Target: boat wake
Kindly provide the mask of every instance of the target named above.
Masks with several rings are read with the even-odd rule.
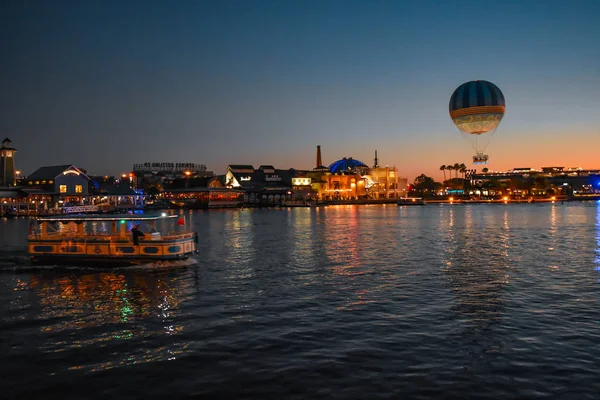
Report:
[[[5,272],[24,272],[47,271],[51,270],[56,271],[104,271],[108,270],[113,271],[131,271],[154,270],[185,268],[198,265],[198,261],[192,257],[184,260],[158,261],[125,266],[113,266],[91,265],[83,263],[80,265],[32,265],[28,255],[20,254],[5,254],[0,255],[0,273]]]

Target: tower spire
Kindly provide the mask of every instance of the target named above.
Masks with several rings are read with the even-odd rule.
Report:
[[[2,142],[0,149],[0,186],[14,186],[16,182],[16,174],[14,160],[14,155],[17,150],[11,146],[12,141],[8,138],[5,138]]]
[[[378,168],[379,167],[378,162],[378,154],[377,150],[375,150],[374,167],[374,168]]]
[[[319,145],[317,145],[317,153],[316,164],[316,168],[318,168],[322,166],[321,150],[321,146]]]

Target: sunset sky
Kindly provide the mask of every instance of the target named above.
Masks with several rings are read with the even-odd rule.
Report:
[[[461,136],[448,115],[448,101],[456,87],[469,80],[481,79],[493,82],[503,91],[507,105],[505,117],[487,149],[490,170],[557,165],[569,167],[600,168],[600,1],[351,1],[245,1],[24,1],[10,0],[0,4],[0,135],[11,138],[18,151],[16,165],[25,175],[44,165],[73,163],[93,174],[117,174],[130,171],[134,162],[197,162],[220,174],[228,164],[271,164],[278,168],[314,168],[316,147],[321,144],[324,164],[350,156],[372,165],[375,148],[381,165],[394,165],[411,180],[422,172],[441,180],[440,164],[462,163],[472,166],[473,149]]]

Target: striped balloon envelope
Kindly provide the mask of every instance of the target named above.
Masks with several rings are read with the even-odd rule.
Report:
[[[473,164],[484,164],[488,163],[488,157],[483,152],[491,140],[492,136],[499,125],[505,113],[505,102],[504,95],[497,86],[490,82],[481,80],[475,80],[460,85],[452,94],[449,105],[449,110],[452,120],[465,139],[470,142],[476,153],[473,159]]]
[[[455,125],[463,132],[469,134],[480,135],[495,130],[501,121],[505,111],[505,102],[504,95],[497,86],[490,82],[482,80],[476,80],[462,84],[455,90],[450,99],[449,108],[450,115]]]

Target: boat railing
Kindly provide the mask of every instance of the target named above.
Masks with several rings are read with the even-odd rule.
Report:
[[[101,233],[88,234],[80,236],[67,232],[49,232],[42,238],[41,234],[35,232],[28,235],[28,240],[41,240],[45,239],[52,240],[57,240],[64,239],[70,241],[110,241],[132,241],[132,235],[129,233],[124,237],[118,234],[110,233],[103,234]],[[142,237],[140,237],[140,242],[149,242],[159,240],[173,240],[193,237],[194,232],[180,232],[182,233],[168,234],[160,234],[158,237],[149,233]]]

